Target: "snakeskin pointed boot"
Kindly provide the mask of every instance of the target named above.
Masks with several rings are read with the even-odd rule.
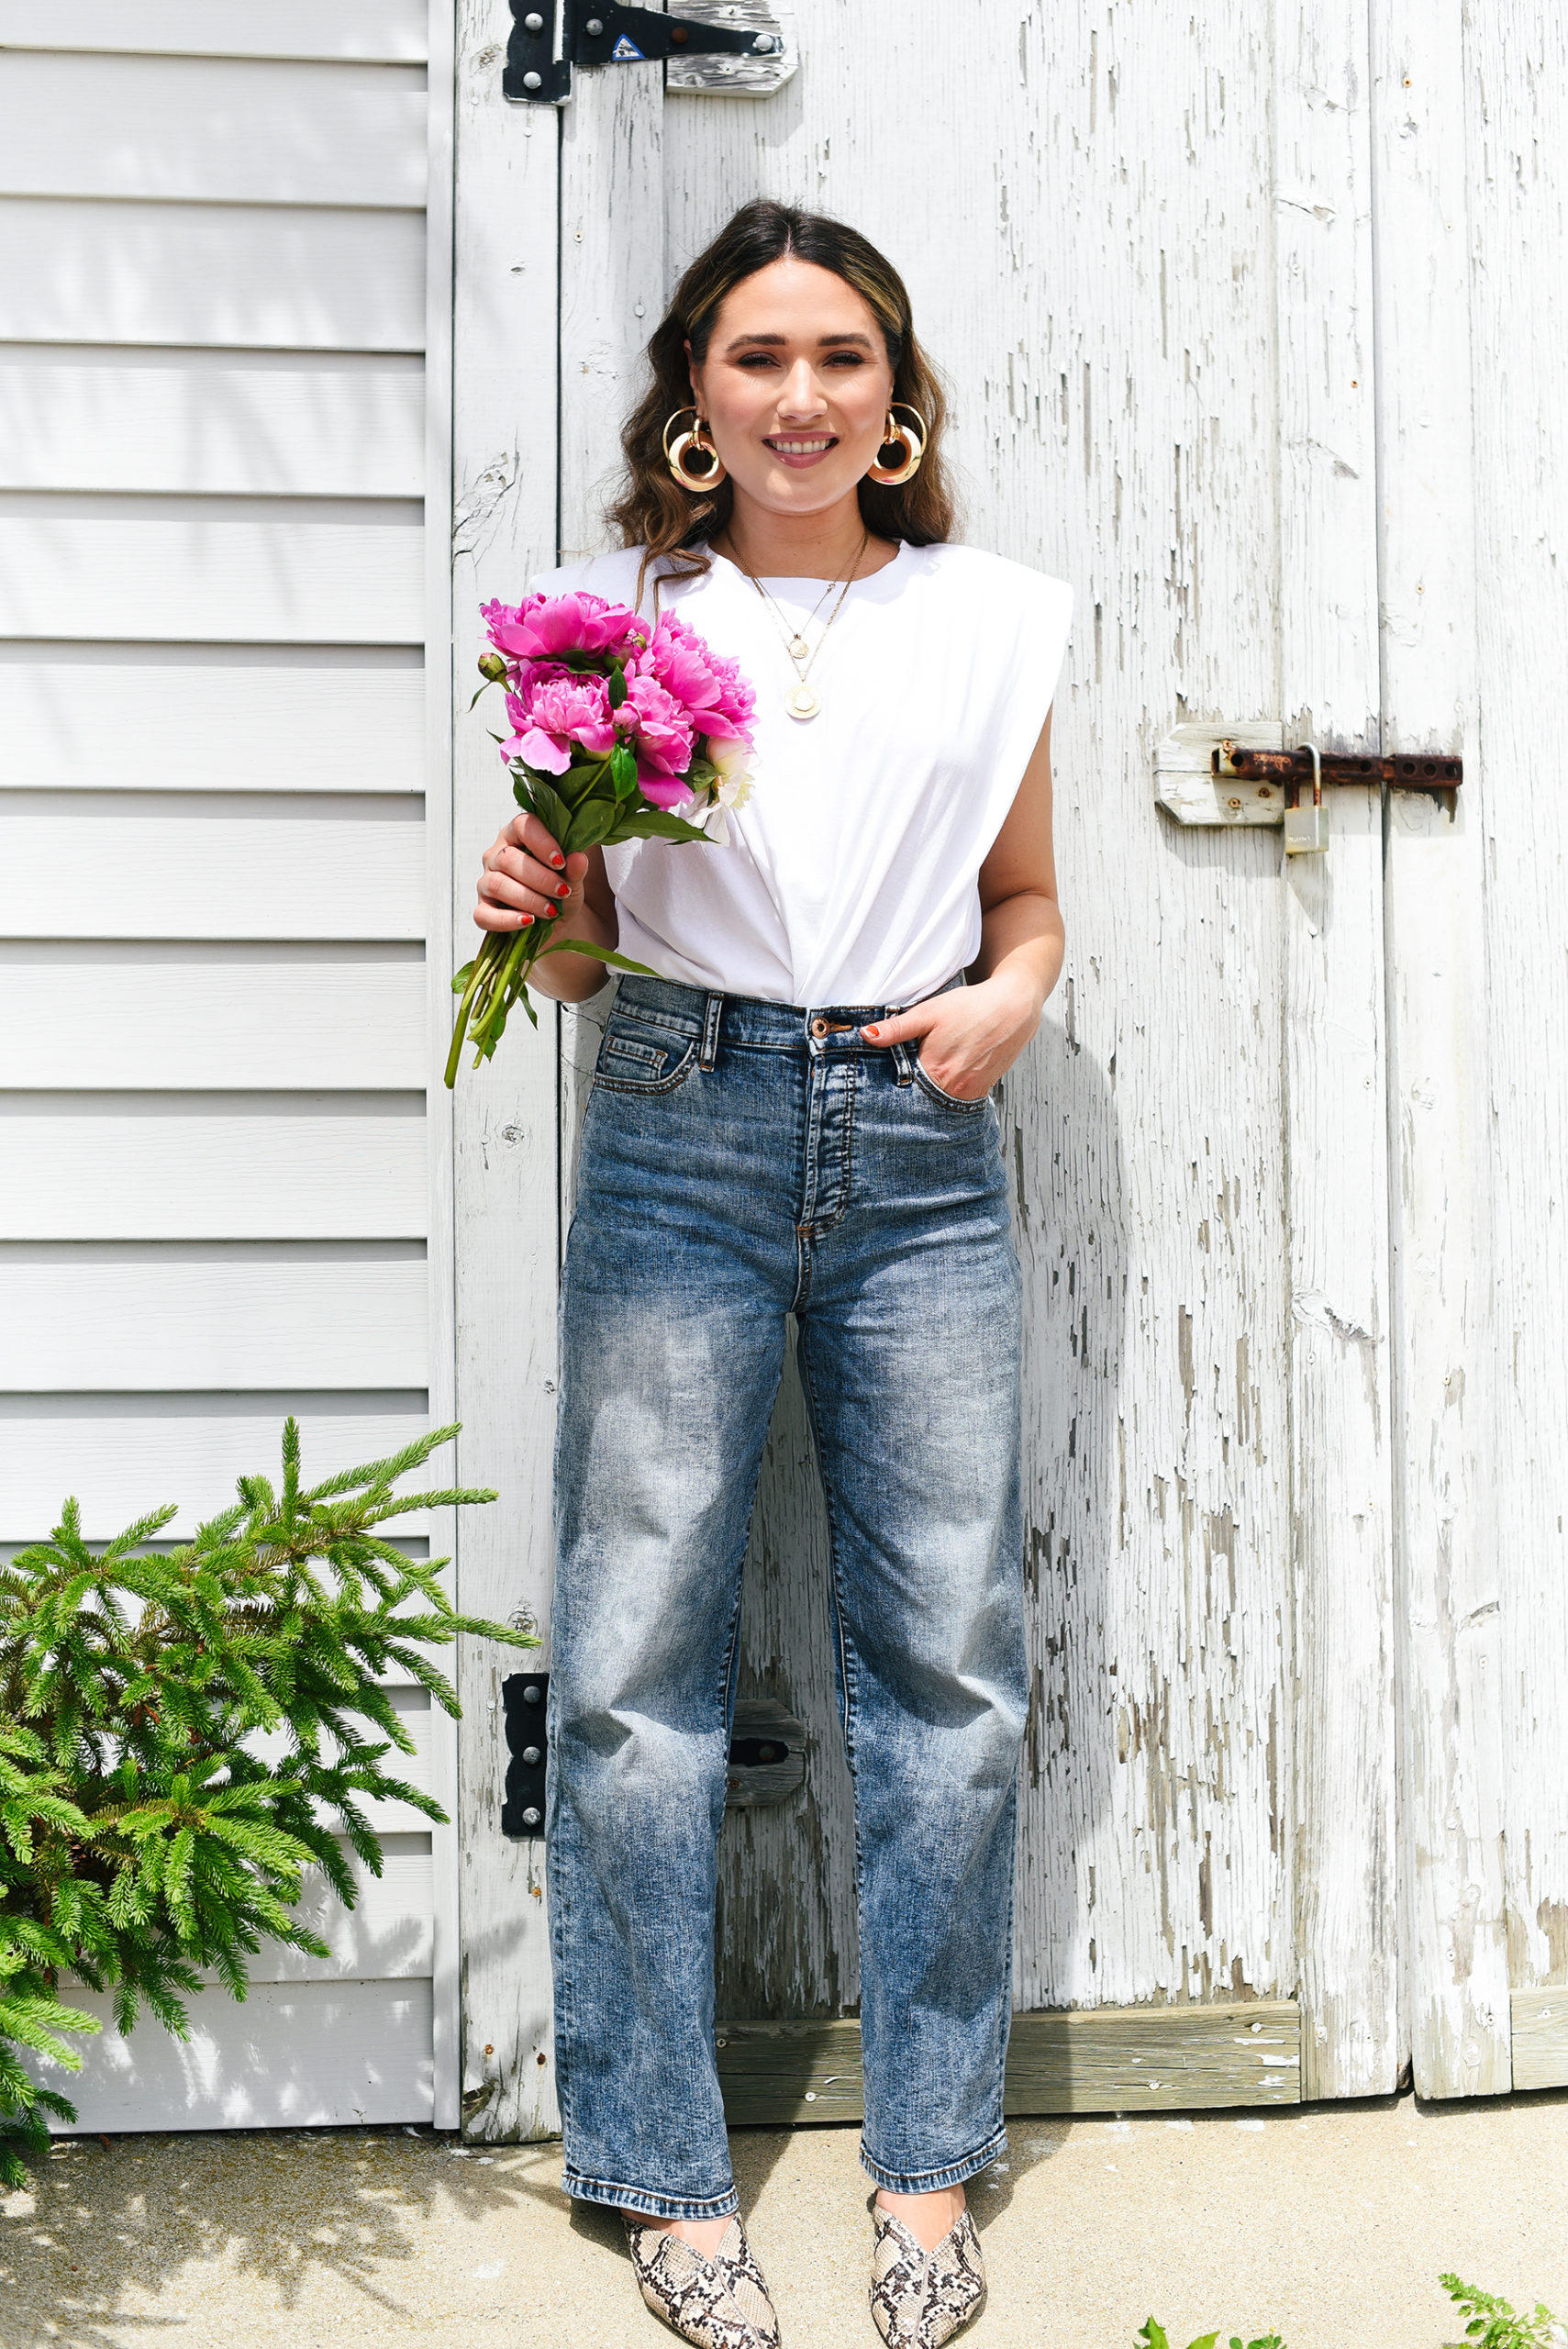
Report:
[[[760,2269],[747,2242],[740,2217],[732,2217],[716,2254],[710,2261],[673,2232],[647,2227],[628,2218],[623,2220],[636,2275],[644,2301],[673,2332],[700,2349],[778,2349],[778,2323]]]
[[[985,2280],[979,2240],[968,2209],[932,2251],[926,2252],[900,2219],[873,2204],[874,2245],[870,2310],[879,2333],[891,2349],[938,2349],[979,2314],[985,2299]]]

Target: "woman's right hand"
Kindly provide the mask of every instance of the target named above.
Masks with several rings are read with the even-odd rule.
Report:
[[[521,812],[506,825],[483,857],[473,921],[484,931],[515,932],[543,920],[568,923],[582,910],[590,857],[582,852],[564,857],[539,818]]]

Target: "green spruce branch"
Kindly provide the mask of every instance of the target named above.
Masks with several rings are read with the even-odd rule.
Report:
[[[142,2009],[182,2038],[204,1968],[239,1999],[264,1937],[320,1957],[328,1952],[295,1912],[311,1869],[350,1908],[357,1890],[342,1843],[379,1876],[381,1846],[363,1806],[395,1799],[442,1823],[441,1807],[395,1772],[414,1742],[384,1683],[391,1674],[417,1682],[450,1716],[460,1711],[453,1687],[428,1653],[465,1631],[530,1646],[529,1634],[455,1612],[439,1579],[447,1560],[412,1561],[383,1530],[410,1510],[494,1500],[488,1490],[393,1491],[458,1431],[441,1428],[390,1456],[302,1489],[297,1424],[284,1426],[281,1487],[258,1475],[239,1479],[238,1503],[170,1551],[150,1547],[175,1508],[156,1510],[100,1548],[83,1540],[78,1503],[69,1499],[51,1536],[0,1565],[0,2183],[17,2187],[48,2143],[47,2117],[74,2121],[70,2099],[35,2078],[37,2061],[79,2071],[74,2037],[100,2025],[59,1992],[62,1976],[113,1996],[116,2028],[128,2031]]]

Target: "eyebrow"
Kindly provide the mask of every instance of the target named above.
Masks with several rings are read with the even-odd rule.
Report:
[[[726,354],[746,345],[756,346],[784,347],[789,339],[781,334],[758,332],[742,334],[732,339],[725,347]],[[841,333],[824,335],[818,339],[818,348],[850,344],[871,349],[871,338],[858,330]]]

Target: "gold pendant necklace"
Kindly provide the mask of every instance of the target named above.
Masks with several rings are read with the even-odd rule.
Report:
[[[789,716],[803,722],[816,717],[822,706],[819,696],[808,684],[809,673],[843,605],[869,542],[870,532],[867,527],[842,584],[830,580],[802,628],[794,629],[784,620],[776,602],[755,573],[746,573],[773,620],[785,651],[796,673],[796,683],[784,696],[784,707]],[[837,584],[840,592],[814,649],[804,632]]]

